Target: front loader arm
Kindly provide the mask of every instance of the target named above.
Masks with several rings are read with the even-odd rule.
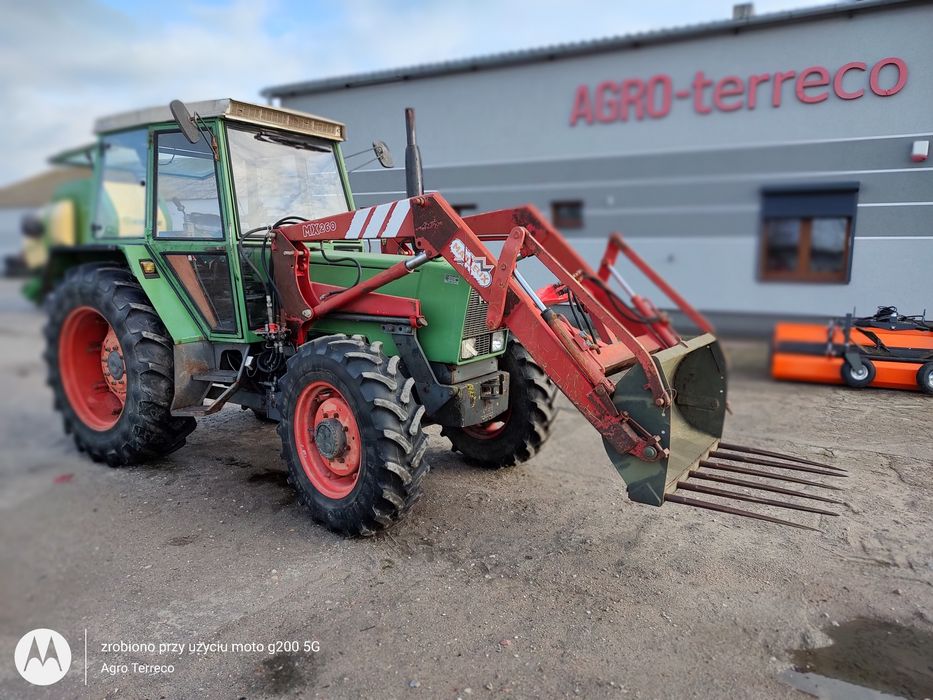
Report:
[[[665,314],[657,309],[650,300],[636,294],[611,266],[623,244],[620,234],[613,234],[597,273],[553,225],[531,203],[520,207],[477,214],[463,219],[482,240],[503,240],[514,225],[524,227],[539,244],[547,250],[560,265],[573,275],[605,309],[609,310],[615,319],[635,335],[650,334],[664,347],[674,347],[682,341]],[[631,297],[632,308],[610,289],[608,284],[610,272],[621,281]],[[697,313],[678,295],[674,301],[683,308],[688,307],[687,314],[693,319]],[[567,290],[558,283],[553,288],[558,298],[567,298]],[[672,288],[664,281],[654,282],[666,292]],[[650,267],[644,274],[661,279]],[[606,329],[597,321],[596,328],[601,335]]]
[[[282,321],[296,343],[303,343],[314,321],[338,310],[370,310],[370,316],[399,322],[400,316],[415,326],[425,323],[418,310],[376,290],[431,260],[445,258],[487,304],[487,328],[508,327],[559,388],[601,434],[609,457],[626,484],[631,500],[654,505],[672,502],[799,527],[809,526],[680,493],[686,491],[775,507],[834,516],[830,511],[711,486],[706,481],[833,502],[826,498],[731,477],[734,472],[796,483],[804,481],[782,475],[783,470],[811,471],[827,476],[845,476],[844,472],[826,465],[804,466],[807,460],[721,442],[726,404],[726,363],[718,343],[711,333],[682,341],[652,304],[638,305],[635,294],[623,283],[640,315],[629,318],[606,283],[613,260],[604,260],[601,278],[532,207],[461,218],[440,194],[428,194],[273,230],[274,280],[282,305]],[[417,251],[396,264],[348,288],[322,289],[308,278],[310,252],[307,243],[362,239],[385,240],[384,249]],[[557,279],[556,288],[585,309],[600,337],[574,328],[565,317],[546,306],[516,268],[519,259],[535,255]],[[704,330],[709,324],[683,300],[641,260],[615,238],[610,245],[624,252]],[[505,242],[498,258],[485,247],[483,239]],[[780,473],[744,467],[748,463],[779,469]],[[832,488],[806,480],[813,487]],[[764,454],[784,460],[761,459]]]
[[[615,232],[610,235],[607,247],[599,267],[598,276],[603,283],[608,283],[610,276],[614,276],[621,280],[614,266],[619,252],[623,252],[635,266],[659,289],[704,333],[714,333],[713,326],[706,318],[690,304],[665,280],[626,242],[621,234]],[[633,295],[633,299],[637,308],[645,313],[658,312],[651,302],[640,297]]]
[[[563,392],[616,450],[650,462],[667,456],[659,437],[644,429],[626,413],[612,403],[615,386],[608,373],[638,362],[647,379],[645,390],[659,409],[671,405],[671,394],[648,349],[604,309],[568,270],[520,225],[509,231],[515,259],[499,261],[440,194],[429,194],[384,205],[287,226],[277,229],[273,247],[276,258],[276,286],[297,289],[301,297],[301,308],[284,309],[286,320],[297,326],[298,336],[303,338],[309,325],[319,318],[347,306],[432,259],[444,257],[492,308],[501,308],[502,323],[515,335]],[[295,277],[307,278],[309,252],[304,243],[352,239],[411,240],[419,253],[343,291],[320,299],[307,292],[310,285]],[[535,255],[607,325],[618,342],[596,344],[584,337],[561,316],[543,305],[514,267],[519,254]],[[281,278],[279,257],[293,259]]]

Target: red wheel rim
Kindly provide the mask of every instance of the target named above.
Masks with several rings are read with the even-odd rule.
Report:
[[[71,311],[65,319],[59,336],[59,371],[64,392],[71,407],[81,422],[92,430],[103,431],[111,429],[118,421],[122,414],[126,399],[126,370],[122,348],[112,327],[97,310],[83,305]]]
[[[464,427],[463,430],[466,434],[477,439],[484,440],[496,439],[504,430],[508,422],[510,415],[511,409],[507,409],[506,411],[492,420],[477,425]]]
[[[329,499],[342,499],[352,492],[358,480],[362,456],[362,444],[358,424],[350,405],[339,391],[327,381],[315,381],[304,388],[298,398],[294,414],[294,436],[300,462],[306,475],[316,490]]]

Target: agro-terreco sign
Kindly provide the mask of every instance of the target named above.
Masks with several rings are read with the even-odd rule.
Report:
[[[901,91],[907,83],[908,71],[906,62],[896,56],[880,59],[872,67],[861,61],[848,62],[832,72],[823,66],[811,66],[798,72],[793,70],[751,75],[747,77],[727,76],[714,81],[701,70],[696,72],[690,85],[677,90],[670,75],[662,73],[645,80],[632,78],[619,81],[607,80],[592,87],[584,84],[577,88],[570,117],[570,126],[576,126],[580,122],[587,124],[662,118],[668,115],[677,101],[688,101],[696,113],[703,115],[716,111],[729,112],[769,105],[779,109],[784,101],[794,99],[805,104],[814,104],[826,101],[832,97],[843,100],[858,100],[868,91],[880,97],[888,97]]]

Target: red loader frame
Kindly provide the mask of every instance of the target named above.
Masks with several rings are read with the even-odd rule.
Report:
[[[417,301],[375,292],[432,259],[445,258],[488,304],[487,327],[491,330],[505,326],[515,335],[556,384],[618,452],[652,462],[668,456],[657,435],[652,435],[612,402],[615,385],[608,376],[637,363],[643,368],[653,403],[660,408],[671,407],[672,396],[650,353],[682,342],[664,314],[621,281],[631,297],[634,311],[607,287],[615,258],[621,250],[703,330],[711,330],[710,325],[614,233],[597,274],[532,205],[461,218],[440,194],[432,193],[368,208],[273,229],[274,283],[283,302],[282,319],[300,345],[314,322],[335,311],[355,312],[395,320],[402,318],[414,326],[425,324]],[[386,251],[409,253],[408,258],[351,287],[342,289],[313,282],[309,277],[310,251],[305,243],[359,239],[384,241]],[[597,337],[577,329],[540,299],[516,269],[518,260],[535,255],[557,280],[552,288],[557,298],[573,299],[591,318]],[[505,241],[498,260],[482,241]]]

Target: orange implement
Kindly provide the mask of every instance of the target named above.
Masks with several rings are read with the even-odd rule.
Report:
[[[772,341],[771,372],[774,379],[897,389],[933,391],[929,376],[933,366],[933,330],[926,321],[899,324],[896,320],[858,319],[847,318],[825,324],[814,324],[783,322],[776,324]]]

